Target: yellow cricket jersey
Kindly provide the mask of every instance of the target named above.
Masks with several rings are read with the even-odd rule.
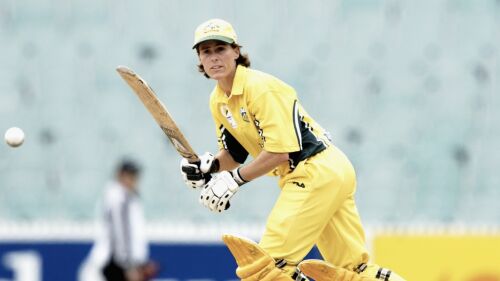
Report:
[[[284,175],[293,170],[299,162],[325,149],[330,143],[329,137],[321,126],[312,119],[298,102],[295,90],[290,86],[278,79],[268,74],[238,65],[234,79],[231,93],[228,97],[217,84],[210,97],[210,109],[216,125],[216,131],[218,138],[219,148],[228,150],[234,160],[240,163],[244,163],[249,153],[254,159],[262,150],[278,153],[290,153],[289,165],[285,164],[278,167],[272,174],[277,175]]]

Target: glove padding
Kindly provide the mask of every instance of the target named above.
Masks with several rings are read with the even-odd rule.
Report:
[[[230,204],[229,202],[230,200],[238,190],[240,185],[233,177],[232,172],[224,171],[220,173],[212,177],[212,178],[205,186],[201,192],[199,202],[206,207],[215,212],[221,212],[229,208]]]
[[[193,163],[189,163],[187,159],[182,158],[180,164],[180,168],[183,179],[187,186],[194,188],[202,187],[204,185],[211,179],[211,174],[209,174],[218,168],[218,162],[215,158],[214,155],[206,151],[204,154],[200,156],[200,161]]]

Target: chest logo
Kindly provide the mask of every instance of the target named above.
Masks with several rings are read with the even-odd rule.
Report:
[[[237,124],[231,112],[227,106],[228,105],[222,105],[220,108],[222,114],[226,119],[233,129],[237,128]]]
[[[248,116],[248,115],[244,108],[242,107],[240,108],[240,112],[242,119],[246,122],[250,122]]]

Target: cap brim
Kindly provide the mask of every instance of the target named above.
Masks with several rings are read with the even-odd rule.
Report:
[[[230,44],[234,43],[234,40],[228,37],[217,35],[212,35],[210,36],[204,37],[195,43],[192,48],[194,49],[200,44],[203,42],[211,40],[215,40],[224,42]]]

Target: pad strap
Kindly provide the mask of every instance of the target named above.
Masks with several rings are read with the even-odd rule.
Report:
[[[292,279],[295,281],[309,281],[309,279],[297,268],[296,267],[294,274],[292,275]]]
[[[383,268],[379,268],[379,269],[377,273],[376,278],[379,279],[386,281],[388,281],[390,280],[391,272],[392,274],[391,270],[390,270]]]
[[[355,272],[359,274],[366,270],[367,266],[367,264],[366,263],[362,263],[360,264],[356,267],[354,269]]]

